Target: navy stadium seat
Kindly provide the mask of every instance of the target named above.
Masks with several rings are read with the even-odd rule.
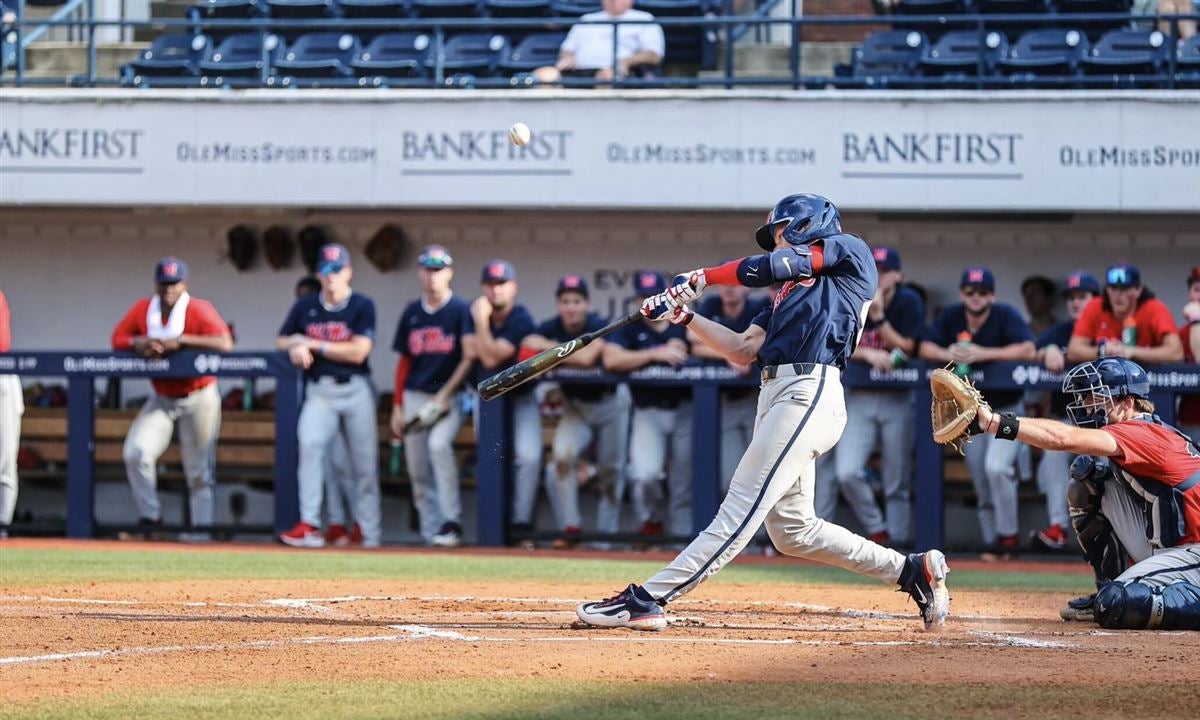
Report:
[[[471,18],[479,16],[481,12],[479,0],[413,0],[412,13],[416,18]],[[451,32],[458,32],[456,29]]]
[[[1098,13],[1130,13],[1133,0],[1052,0],[1060,16],[1085,13],[1093,14]],[[1088,36],[1093,41],[1110,30],[1127,26],[1129,22],[1121,19],[1097,21],[1082,22],[1070,17],[1061,17],[1060,22],[1081,28]]]
[[[284,44],[280,37],[271,33],[250,32],[233,34],[221,41],[210,57],[198,65],[200,74],[206,78],[227,77],[249,77],[258,78],[264,70],[269,72],[278,60],[283,56]]]
[[[674,62],[698,63],[710,70],[715,64],[715,47],[716,35],[711,29],[696,27],[664,27],[665,43],[665,59]],[[656,17],[704,17],[708,6],[706,0],[637,0],[636,8],[650,13]]]
[[[484,7],[488,16],[495,18],[535,18],[547,16],[550,12],[550,0],[484,0]]]
[[[320,19],[339,16],[339,10],[337,0],[266,0],[267,5],[270,16],[275,19]]]
[[[192,21],[194,31],[208,34],[215,44],[232,34],[245,32],[250,29],[234,27],[226,28],[203,26],[204,21],[216,20],[220,21],[231,20],[250,20],[265,17],[267,9],[265,0],[199,0],[185,10],[185,16]]]
[[[351,65],[357,77],[375,77],[402,78],[425,77],[425,63],[432,51],[433,39],[429,34],[413,32],[398,32],[380,34],[364,48],[359,56],[353,59]]]
[[[1176,60],[1176,78],[1178,86],[1190,88],[1200,87],[1200,33],[1189,38],[1179,45]]]
[[[550,5],[552,13],[557,16],[564,17],[578,17],[588,13],[600,11],[602,8],[600,0],[551,0]]]
[[[359,39],[352,34],[335,32],[317,32],[302,34],[289,46],[283,56],[275,65],[279,74],[295,77],[344,77],[351,75],[351,61],[359,54],[361,47]]]
[[[1008,55],[997,60],[997,69],[1000,74],[1020,79],[1036,76],[1065,76],[1075,74],[1080,60],[1090,47],[1084,32],[1071,29],[1047,29],[1030,31],[1021,36],[1015,44],[1011,46]]]
[[[554,64],[557,59],[560,47],[566,36],[566,32],[544,32],[529,35],[519,42],[508,57],[501,60],[498,65],[500,70],[512,73],[532,71],[537,68]]]
[[[921,18],[920,22],[899,24],[892,26],[897,30],[915,30],[921,32],[934,41],[947,31],[968,27],[955,16],[962,15],[973,9],[969,0],[901,0],[892,9],[893,15],[909,18]]]
[[[127,67],[134,75],[146,77],[175,77],[196,76],[200,62],[208,59],[212,51],[211,39],[205,34],[180,33],[161,35],[134,60],[129,63]]]
[[[980,55],[982,49],[982,75],[991,75],[997,62],[1008,50],[1007,40],[1001,32],[991,31],[982,34],[976,30],[961,30],[949,32],[937,41],[920,60],[919,65],[923,75],[944,77],[963,76],[975,76],[979,74]]]
[[[451,38],[442,47],[442,65],[445,74],[471,74],[477,76],[485,76],[493,74],[496,70],[499,62],[508,53],[509,43],[505,37],[488,33],[464,33]],[[426,67],[432,71],[436,67],[437,57],[431,56],[426,61]]]
[[[1081,59],[1080,68],[1086,75],[1146,75],[1159,73],[1168,57],[1167,39],[1164,34],[1156,30],[1117,29],[1109,32],[1100,38]]]
[[[338,0],[342,16],[349,19],[382,19],[405,18],[409,15],[410,0]]]
[[[1041,15],[1041,19],[1018,21],[1006,21],[988,20],[987,29],[993,29],[1003,32],[1009,40],[1015,40],[1022,34],[1031,30],[1046,27],[1050,17],[1049,0],[975,0],[977,13],[988,15],[1013,15],[1017,14],[1034,15]]]
[[[890,30],[873,33],[865,38],[861,47],[855,49],[852,60],[852,80],[834,84],[856,87],[883,87],[901,85],[914,77],[917,65],[928,45],[927,37],[919,31]]]

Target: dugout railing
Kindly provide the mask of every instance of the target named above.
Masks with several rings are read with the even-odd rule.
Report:
[[[652,21],[612,21],[612,25],[660,24],[667,31],[689,29],[700,30],[708,45],[724,47],[717,73],[618,78],[611,85],[623,88],[753,87],[902,89],[1099,88],[1168,88],[1200,86],[1200,66],[1181,67],[1178,53],[1180,20],[1200,20],[1200,13],[1172,15],[1133,15],[1129,13],[1073,13],[1068,15],[1000,14],[769,17],[758,14],[693,17],[659,17]],[[10,50],[0,49],[0,86],[35,87],[110,87],[115,86],[229,88],[260,87],[287,88],[418,88],[507,89],[537,86],[530,73],[494,76],[455,72],[445,64],[443,49],[452,34],[486,30],[498,34],[552,30],[565,31],[581,21],[572,17],[508,18],[412,18],[399,21],[355,18],[291,19],[222,19],[154,18],[149,20],[97,19],[94,9],[97,0],[84,0],[84,15],[50,19],[24,19],[23,0],[17,0],[16,19],[0,28],[0,37]],[[428,77],[398,78],[376,75],[313,78],[274,73],[265,43],[258,76],[213,78],[202,74],[183,77],[105,76],[98,72],[96,34],[102,28],[167,33],[212,33],[255,32],[293,35],[307,31],[334,31],[375,34],[387,31],[424,32],[431,36],[433,62]],[[801,61],[804,29],[833,26],[876,28],[887,25],[897,30],[966,29],[977,31],[980,39],[976,67],[970,72],[928,77],[914,70],[889,76],[860,76],[854,72],[854,58],[831,74],[807,74]],[[1159,41],[1164,52],[1152,71],[1113,69],[1112,73],[1086,74],[1075,69],[1056,75],[1003,75],[994,71],[986,36],[1016,26],[1028,25],[1079,28],[1091,36],[1091,28],[1152,26],[1163,20],[1170,25]],[[31,75],[27,73],[28,34],[61,27],[84,39],[79,48],[86,58],[85,72],[68,75]],[[749,28],[787,28],[788,65],[773,75],[737,76],[732,48]],[[567,77],[560,84],[566,87],[583,88],[597,86],[594,79]],[[617,41],[614,33],[613,65],[616,69]]]

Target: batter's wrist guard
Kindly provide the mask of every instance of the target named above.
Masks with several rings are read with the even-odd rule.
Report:
[[[1019,422],[1014,414],[1009,412],[1005,412],[997,415],[999,422],[995,435],[997,439],[1016,441],[1019,430]]]

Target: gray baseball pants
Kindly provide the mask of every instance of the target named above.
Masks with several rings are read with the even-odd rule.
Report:
[[[691,591],[741,552],[764,521],[774,544],[784,554],[803,557],[850,570],[891,584],[899,579],[906,557],[817,517],[814,510],[814,460],[836,444],[846,423],[845,403],[839,372],[834,366],[819,366],[808,375],[779,377],[765,382],[761,388],[754,436],[736,470],[728,492],[711,524],[667,566],[643,584],[646,590],[656,599],[671,601]]]
[[[18,492],[17,459],[19,444],[21,420],[24,410],[22,387],[19,377],[15,375],[0,375],[0,526],[6,526],[12,523]]]
[[[722,490],[727,491],[735,471],[752,438],[757,411],[757,395],[752,394],[742,397],[723,397],[721,415],[721,476]]]
[[[912,395],[908,392],[851,390],[847,394],[847,422],[845,431],[834,451],[837,485],[868,535],[887,530],[893,542],[906,543],[910,535],[911,495],[911,472],[914,437],[913,406]],[[865,468],[878,438],[881,442],[881,472],[886,508],[886,520],[875,500],[874,493],[865,476]]]
[[[1069,452],[1044,450],[1037,468],[1037,481],[1039,489],[1044,493],[1049,523],[1060,525],[1065,529],[1070,527],[1067,494],[1069,479],[1070,464],[1075,456]]]
[[[405,435],[405,453],[406,465],[412,486],[414,502],[419,514],[421,535],[428,544],[446,522],[461,523],[460,477],[453,445],[463,421],[461,405],[453,397],[448,414],[429,428],[416,429]],[[434,394],[405,388],[403,392],[404,417],[406,422],[418,416],[422,407],[434,399]]]
[[[1006,440],[999,440],[987,433],[973,437],[965,449],[965,458],[977,496],[977,510],[983,543],[987,545],[995,544],[998,535],[1013,536],[1019,533],[1018,512],[1018,482],[1016,464],[1020,443]],[[1002,408],[996,408],[994,412],[1018,412],[1019,407],[1015,405]]]
[[[629,448],[628,478],[631,486],[633,503],[639,522],[663,522],[664,468],[667,487],[667,526],[670,534],[683,536],[692,534],[692,446],[693,406],[691,402],[683,402],[675,408],[633,407]]]
[[[626,461],[630,416],[630,395],[627,387],[621,384],[616,390],[594,403],[568,399],[563,414],[556,428],[553,444],[555,494],[557,509],[556,515],[560,528],[581,527],[578,494],[579,486],[575,469],[580,455],[596,438],[597,473],[601,494],[597,515],[597,532],[616,534],[620,529],[620,508],[625,482],[624,466]]]
[[[328,450],[324,477],[326,514],[328,524],[349,527],[355,522],[354,513],[354,480],[349,457],[349,450],[343,437],[339,434],[335,435]]]
[[[1152,586],[1165,586],[1177,582],[1187,582],[1200,587],[1200,544],[1183,545],[1170,548],[1155,548],[1147,538],[1147,521],[1144,510],[1146,502],[1136,495],[1123,481],[1106,481],[1101,501],[1101,513],[1111,524],[1114,532],[1134,564],[1115,580],[1127,584],[1134,581],[1139,581]]]
[[[364,547],[377,547],[381,540],[381,531],[377,417],[375,392],[369,379],[364,375],[355,375],[346,383],[338,384],[333,377],[324,376],[306,384],[305,397],[298,424],[300,513],[302,521],[315,527],[321,527],[321,509],[325,493],[327,468],[333,444],[338,435],[347,448],[350,473],[354,485],[350,494],[353,507],[352,514],[362,530]]]
[[[182,398],[168,398],[153,393],[133,421],[123,446],[123,457],[136,508],[141,518],[160,521],[161,514],[157,491],[157,462],[168,448],[177,425],[182,463],[189,491],[189,505],[191,524],[197,527],[212,526],[214,518],[215,453],[221,418],[221,400],[217,385],[213,383]]]

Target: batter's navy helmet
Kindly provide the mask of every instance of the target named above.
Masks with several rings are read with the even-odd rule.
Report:
[[[784,238],[793,245],[804,245],[841,232],[840,217],[838,210],[826,197],[810,194],[796,194],[785,197],[777,203],[770,213],[766,223],[756,231],[756,240],[764,250],[771,251],[775,248],[774,231],[776,226],[786,223]]]
[[[1145,400],[1150,400],[1150,382],[1144,369],[1136,363],[1124,358],[1104,358],[1094,362],[1084,363],[1071,370],[1064,379],[1063,392],[1072,398],[1067,408],[1071,420],[1079,427],[1100,427],[1107,424],[1109,411],[1113,408],[1113,401],[1129,396]]]

